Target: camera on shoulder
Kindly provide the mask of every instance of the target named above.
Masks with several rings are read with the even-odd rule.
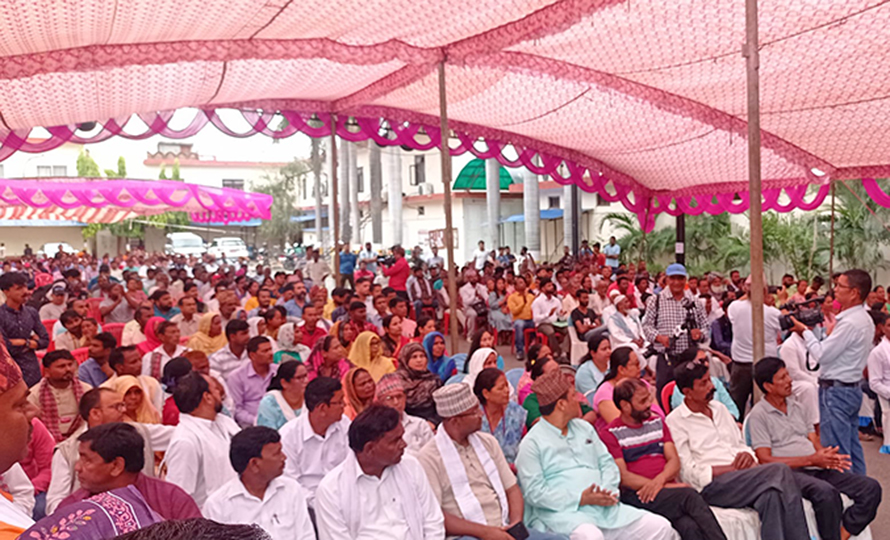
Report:
[[[781,316],[779,321],[781,330],[786,331],[791,329],[794,325],[793,321],[791,320],[792,316],[806,326],[812,328],[824,321],[824,316],[821,309],[821,305],[825,299],[824,297],[815,297],[800,303],[791,301],[779,307],[780,311],[788,311],[789,313]]]

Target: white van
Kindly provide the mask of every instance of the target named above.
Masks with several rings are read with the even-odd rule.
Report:
[[[171,233],[167,235],[167,242],[165,246],[165,251],[168,255],[201,256],[206,252],[205,244],[203,238],[196,234],[187,232],[179,232],[177,233]]]

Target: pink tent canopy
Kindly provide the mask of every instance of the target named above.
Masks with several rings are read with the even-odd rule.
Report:
[[[15,151],[40,152],[70,140],[89,142],[115,135],[186,137],[210,123],[231,133],[214,112],[219,108],[240,108],[252,127],[237,137],[259,132],[279,138],[300,131],[324,137],[330,113],[337,114],[339,136],[426,148],[439,145],[436,65],[445,60],[450,124],[456,135],[453,153],[469,152],[580,185],[651,219],[657,213],[744,211],[747,207],[747,170],[745,66],[740,51],[745,38],[744,2],[736,0],[514,0],[507,2],[468,0],[283,1],[253,0],[34,0],[0,5],[0,161]],[[829,180],[881,176],[890,174],[890,73],[874,64],[889,53],[890,4],[882,0],[760,0],[760,59],[764,209],[814,208],[824,200]],[[186,128],[169,127],[170,111],[183,106],[202,109]],[[53,126],[50,140],[30,144],[26,137],[33,126]],[[87,139],[74,130],[76,122],[99,121],[105,128]],[[139,113],[148,128],[126,130],[131,113]],[[287,128],[275,132],[277,111],[291,120]],[[869,193],[879,202],[889,198],[873,184]],[[317,113],[321,128],[306,124]]]
[[[232,222],[258,218],[269,219],[272,196],[224,188],[215,188],[175,181],[142,181],[122,179],[98,179],[42,178],[38,180],[0,180],[0,219],[53,219],[74,220],[91,223],[110,223],[136,217],[158,214],[172,210],[188,212],[194,222]]]

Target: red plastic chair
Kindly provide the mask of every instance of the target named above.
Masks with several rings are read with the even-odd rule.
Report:
[[[547,343],[546,336],[538,331],[534,328],[525,328],[523,331],[524,341],[524,345],[527,352],[529,346],[536,340],[541,343]]]
[[[59,319],[50,319],[48,320],[43,320],[41,321],[50,337],[51,342],[53,339],[53,328],[56,323]]]
[[[123,329],[125,325],[124,323],[109,323],[104,325],[103,326],[103,331],[111,333],[116,339],[119,347],[121,345],[122,335]]]
[[[665,414],[669,414],[671,410],[670,399],[674,391],[676,385],[676,381],[671,381],[664,386],[661,392],[661,400],[662,408]]]
[[[100,325],[104,322],[100,309],[100,305],[104,298],[87,298],[88,308],[88,316],[96,320]]]
[[[180,340],[180,344],[184,346],[188,343],[191,337],[192,336],[182,336]]]
[[[79,365],[86,361],[90,356],[88,347],[83,347],[70,351]]]

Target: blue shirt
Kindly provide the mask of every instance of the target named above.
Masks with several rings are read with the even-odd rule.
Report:
[[[165,313],[161,311],[156,305],[154,308],[154,316],[161,317],[168,321],[173,317],[181,313],[181,310],[177,307],[172,307],[169,311]]]
[[[807,348],[811,355],[820,359],[820,379],[841,381],[847,383],[855,383],[863,380],[863,371],[872,348],[872,342],[875,332],[874,322],[863,304],[843,311],[837,315],[835,328],[829,337],[820,342],[815,334],[810,329],[803,333]]]
[[[291,299],[281,305],[286,311],[288,316],[291,317],[302,318],[303,308],[297,304],[294,299]]]
[[[79,380],[88,384],[95,388],[98,387],[108,379],[107,375],[102,371],[100,366],[96,360],[91,357],[78,367],[78,378]]]
[[[739,416],[738,407],[732,399],[724,383],[715,377],[710,377],[715,388],[715,399],[726,407],[734,419],[738,420]],[[672,394],[670,398],[670,407],[672,410],[677,408],[684,402],[684,396],[678,387],[675,386]]]
[[[602,251],[606,258],[606,264],[612,268],[616,268],[619,266],[619,262],[618,258],[621,252],[621,248],[619,244],[616,243],[615,245],[608,244],[604,247]]]
[[[357,255],[351,252],[341,253],[339,259],[340,263],[340,274],[353,274],[357,263]]]

